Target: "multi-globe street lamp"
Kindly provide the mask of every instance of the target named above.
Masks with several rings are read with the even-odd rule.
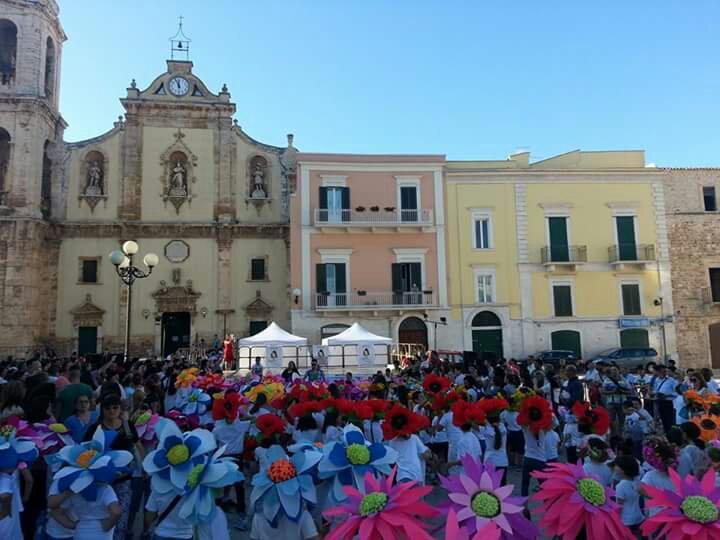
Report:
[[[115,267],[117,273],[122,281],[128,288],[127,295],[126,318],[126,323],[124,347],[124,362],[128,361],[131,326],[132,286],[136,280],[148,277],[152,272],[154,267],[158,265],[159,259],[157,255],[153,253],[146,254],[143,259],[143,263],[147,268],[147,272],[133,265],[133,257],[137,254],[139,247],[135,241],[129,240],[122,245],[122,250],[114,250],[109,256],[112,263]]]

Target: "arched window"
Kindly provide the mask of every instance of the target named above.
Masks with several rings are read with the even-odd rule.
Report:
[[[473,318],[472,323],[472,327],[501,327],[502,323],[497,315],[489,311],[484,311],[479,313]]]
[[[401,322],[398,331],[398,342],[405,344],[418,344],[423,345],[427,350],[428,344],[428,335],[426,323],[417,317],[409,317]]]
[[[54,94],[55,76],[55,64],[56,60],[55,53],[55,47],[52,38],[48,37],[46,43],[45,81],[45,93],[48,97]]]
[[[5,85],[10,84],[15,76],[17,49],[17,27],[13,22],[6,19],[0,20],[0,84]]]
[[[8,132],[4,129],[0,127],[0,204],[5,204],[4,197],[5,192],[8,190],[7,180],[10,162],[10,148],[11,138]]]
[[[51,213],[51,192],[52,162],[49,153],[51,143],[47,139],[44,145],[41,184],[41,211],[44,218],[50,217]]]
[[[580,332],[571,330],[560,330],[551,333],[551,348],[554,350],[573,351],[576,357],[577,358],[581,358],[581,336]]]

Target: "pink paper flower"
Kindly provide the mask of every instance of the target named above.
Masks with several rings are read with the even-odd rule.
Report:
[[[432,536],[427,531],[429,525],[417,519],[433,517],[438,513],[421,499],[433,490],[431,486],[416,487],[416,482],[405,482],[392,486],[398,468],[394,468],[390,475],[383,479],[375,479],[370,472],[364,476],[364,494],[350,486],[345,486],[344,490],[348,497],[345,504],[325,511],[324,516],[328,518],[339,518],[343,521],[326,536],[326,540],[351,540],[357,535],[360,540],[374,540],[380,538],[384,540],[432,540]]]
[[[621,521],[618,504],[613,501],[614,491],[603,486],[595,476],[586,474],[582,465],[554,463],[543,470],[531,474],[541,482],[540,491],[531,498],[541,503],[532,511],[541,516],[540,525],[546,535],[559,537],[563,540],[575,540],[583,530],[588,540],[634,540],[632,533]]]
[[[715,488],[715,471],[711,468],[700,481],[690,474],[682,479],[672,467],[668,472],[675,490],[664,490],[646,484],[642,485],[649,497],[646,501],[646,506],[660,508],[659,512],[645,520],[641,526],[642,534],[649,536],[679,540],[711,540],[720,538],[720,489]]]
[[[447,477],[440,477],[442,485],[448,492],[448,510],[456,513],[457,520],[471,533],[475,533],[474,538],[481,538],[485,540],[534,540],[538,534],[536,526],[523,515],[526,497],[512,497],[513,485],[501,486],[502,471],[496,470],[492,464],[485,465],[466,454],[462,459],[464,473]]]
[[[447,516],[445,531],[445,539],[462,540],[471,540],[468,532],[465,528],[460,526],[455,511],[451,509]]]

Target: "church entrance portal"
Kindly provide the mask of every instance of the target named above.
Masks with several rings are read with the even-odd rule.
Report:
[[[190,324],[190,313],[186,312],[172,312],[170,313],[164,313],[162,317],[162,345],[163,357],[172,354],[181,348],[186,348],[190,346],[191,331]]]

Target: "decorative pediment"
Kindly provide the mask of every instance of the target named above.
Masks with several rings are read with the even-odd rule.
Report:
[[[188,280],[185,286],[177,285],[168,287],[165,281],[160,281],[160,288],[151,295],[156,301],[157,313],[170,312],[183,312],[196,313],[197,309],[197,301],[201,294],[193,289],[192,281]]]
[[[175,142],[168,147],[160,156],[160,162],[163,172],[160,181],[163,187],[161,195],[165,203],[172,203],[178,214],[180,207],[187,201],[189,205],[193,197],[192,186],[197,180],[194,172],[197,165],[197,157],[183,141],[185,135],[180,128],[174,134]]]
[[[274,308],[262,298],[260,290],[256,290],[256,298],[248,304],[246,305],[244,309],[248,316],[255,317],[265,317],[271,314]]]
[[[102,326],[103,317],[106,310],[104,310],[93,303],[90,294],[87,294],[84,303],[72,309],[70,312],[73,317],[73,324],[76,326]]]

